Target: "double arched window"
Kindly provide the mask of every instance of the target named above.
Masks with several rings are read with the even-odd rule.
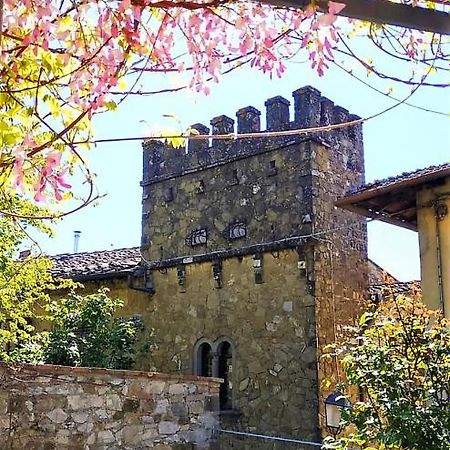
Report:
[[[194,359],[193,363],[194,373],[201,376],[222,378],[224,381],[220,387],[220,408],[223,410],[232,410],[233,378],[234,352],[232,342],[227,338],[222,337],[213,342],[207,339],[200,339],[194,347]]]

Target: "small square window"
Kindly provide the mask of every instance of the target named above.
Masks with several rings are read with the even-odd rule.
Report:
[[[231,224],[229,227],[229,236],[228,236],[230,240],[240,239],[246,237],[246,224],[243,222],[236,222],[238,223]]]
[[[191,233],[188,239],[190,245],[194,247],[194,246],[203,245],[207,243],[207,232],[206,228],[202,228],[194,231]]]

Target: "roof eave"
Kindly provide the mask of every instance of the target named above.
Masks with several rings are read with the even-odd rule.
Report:
[[[126,278],[134,271],[130,270],[125,271],[113,272],[98,274],[76,274],[72,275],[68,274],[60,274],[62,275],[54,274],[53,276],[58,278],[71,279],[76,282],[84,282],[106,280],[110,280],[116,278]]]
[[[369,218],[374,220],[378,220],[393,225],[402,227],[408,229],[412,231],[417,231],[417,226],[411,223],[405,222],[401,220],[397,219],[393,216],[387,216],[382,214],[378,214],[356,206],[352,204],[346,204],[342,205],[337,202],[336,205],[342,208],[347,210]]]
[[[385,195],[396,191],[399,192],[406,189],[415,188],[433,181],[450,176],[450,167],[445,167],[430,173],[424,175],[403,180],[397,182],[393,182],[385,186],[375,186],[346,196],[338,200],[335,204],[339,207],[359,214],[372,219],[381,221],[408,229],[413,231],[417,231],[417,224],[411,223],[398,219],[394,215],[390,216],[386,215],[381,212],[375,212],[359,205],[362,202],[368,201],[383,197]]]
[[[336,205],[340,207],[358,202],[372,199],[393,191],[416,186],[445,177],[450,176],[450,167],[446,167],[431,173],[425,174],[421,176],[392,183],[386,186],[380,186],[367,189],[353,194],[349,194],[336,202]]]

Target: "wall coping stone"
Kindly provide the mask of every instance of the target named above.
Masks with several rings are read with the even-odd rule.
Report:
[[[101,368],[77,367],[44,364],[42,365],[36,365],[20,363],[10,363],[0,362],[0,367],[6,370],[24,372],[32,372],[47,375],[57,376],[60,375],[86,376],[95,376],[101,378],[105,377],[132,378],[141,378],[146,380],[150,379],[155,380],[173,381],[174,383],[191,382],[209,385],[216,387],[223,383],[223,379],[211,377],[203,377],[195,375],[183,374],[171,374],[156,372],[151,372],[132,370],[121,370]]]

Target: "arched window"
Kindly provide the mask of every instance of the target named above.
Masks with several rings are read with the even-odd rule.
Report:
[[[195,348],[194,353],[194,373],[199,376],[212,377],[213,375],[213,358],[212,347],[210,343],[202,340],[203,341],[198,342]]]
[[[199,375],[207,377],[213,376],[212,365],[212,351],[211,347],[208,343],[204,343],[199,347],[200,357],[200,371]]]
[[[225,381],[220,385],[219,397],[221,410],[231,410],[233,406],[232,401],[232,391],[233,387],[232,382],[234,357],[233,344],[226,338],[222,337],[213,342],[203,338],[198,341],[194,347],[193,360],[193,369],[195,374],[200,376],[221,378]]]
[[[232,348],[230,343],[226,341],[222,341],[218,347],[218,372],[217,376],[225,381],[220,385],[220,408],[223,410],[227,410],[232,409],[232,382],[233,360],[233,355]]]

